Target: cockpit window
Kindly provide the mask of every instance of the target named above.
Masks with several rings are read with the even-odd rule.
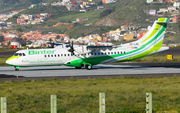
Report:
[[[14,56],[20,56],[18,54],[20,53],[15,53]]]
[[[14,56],[26,56],[25,53],[15,53]]]

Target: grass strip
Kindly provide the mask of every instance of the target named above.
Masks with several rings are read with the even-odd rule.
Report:
[[[180,77],[176,77],[174,74],[174,77],[154,78],[150,76],[146,78],[139,78],[127,77],[123,76],[115,78],[91,79],[74,79],[72,78],[68,80],[50,79],[35,80],[13,81],[8,81],[0,82],[0,97],[7,97],[7,103],[9,113],[25,113],[23,112],[30,113],[49,113],[50,109],[50,95],[53,94],[57,95],[57,106],[58,112],[67,113],[97,113],[99,109],[98,104],[99,106],[99,92],[105,92],[106,96],[106,111],[112,113],[145,113],[145,94],[150,91],[153,95],[153,112],[172,112],[170,111],[180,112],[180,96],[179,98]]]

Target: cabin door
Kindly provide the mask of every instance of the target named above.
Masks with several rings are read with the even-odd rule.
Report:
[[[133,46],[129,46],[131,47],[128,47],[127,51],[128,49],[128,56],[129,60],[132,60],[133,58],[134,47]]]

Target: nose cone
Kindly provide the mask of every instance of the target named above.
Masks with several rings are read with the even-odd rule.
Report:
[[[12,65],[12,60],[10,58],[6,60],[6,64],[8,65]]]
[[[10,58],[6,60],[6,64],[9,65],[13,66],[13,63],[14,59],[21,57],[19,56],[14,56],[10,57]]]

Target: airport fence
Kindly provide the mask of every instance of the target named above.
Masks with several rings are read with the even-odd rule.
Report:
[[[66,112],[67,109],[71,109],[72,108],[78,108],[73,110],[75,111],[69,111],[75,113],[95,112],[90,110],[93,108],[96,112],[103,113],[146,113],[152,113],[152,93],[146,93],[146,95],[145,96],[141,96],[141,100],[132,101],[137,97],[132,97],[128,99],[130,100],[126,100],[125,97],[119,96],[115,97],[117,98],[117,101],[111,101],[112,99],[110,98],[115,98],[108,95],[105,96],[105,93],[99,93],[99,99],[96,97],[91,96],[87,97],[78,97],[76,98],[72,97],[73,99],[69,98],[65,98],[67,99],[61,97],[57,98],[57,95],[52,95],[51,94],[50,99],[42,99],[26,100],[22,100],[18,99],[15,101],[7,101],[7,98],[5,97],[1,97],[1,113],[7,113],[22,112],[26,111],[28,113],[28,111],[32,113],[34,112],[47,113],[47,111],[51,113],[61,113]],[[123,101],[129,101],[128,104],[122,104]],[[36,107],[40,108],[39,109],[39,111],[36,110]],[[131,106],[129,107],[123,107],[125,106]]]

